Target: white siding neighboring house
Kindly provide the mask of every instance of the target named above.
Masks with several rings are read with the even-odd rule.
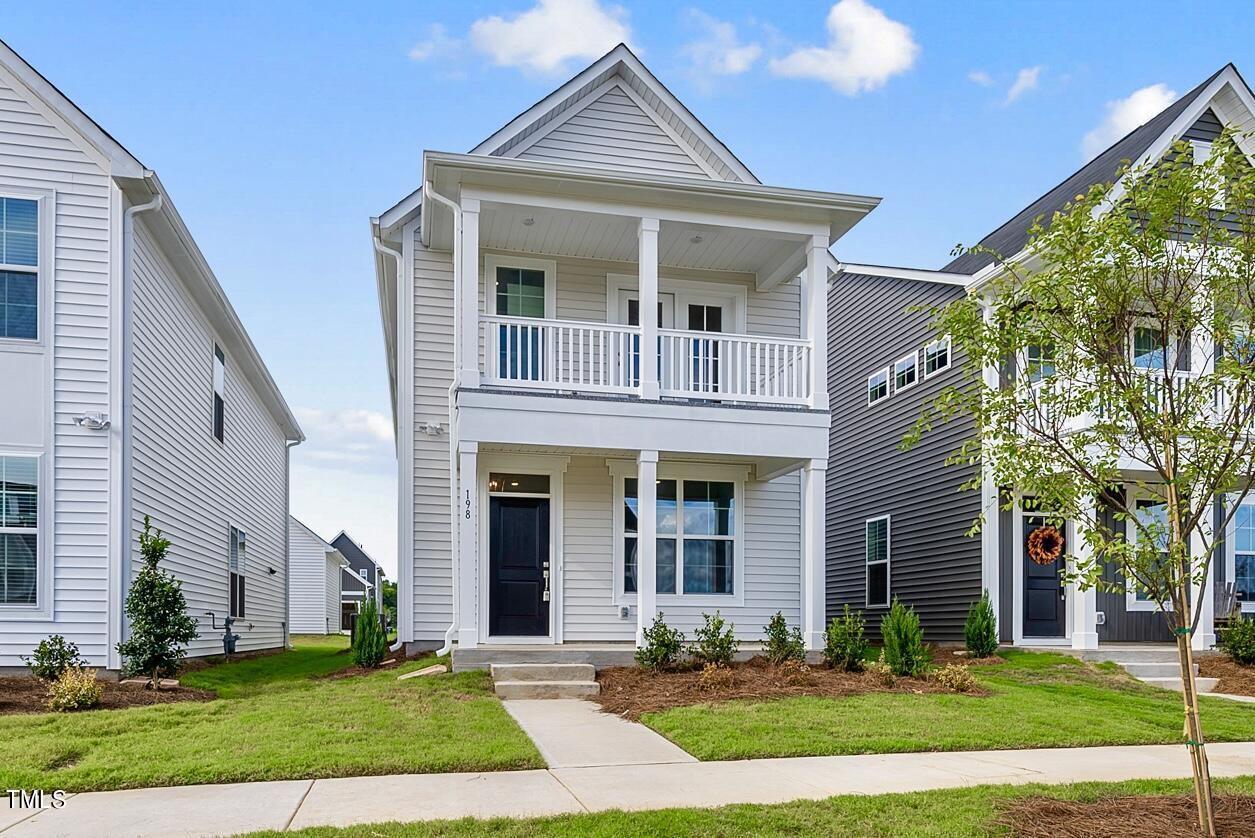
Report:
[[[341,572],[350,565],[341,553],[294,517],[289,517],[289,623],[291,632],[301,634],[325,634],[340,633]]]
[[[564,644],[608,644],[628,652],[657,612],[690,634],[705,612],[720,610],[743,640],[755,641],[778,609],[814,649],[821,645],[824,620],[824,488],[828,451],[826,287],[835,262],[827,249],[878,203],[878,198],[765,186],[621,44],[467,154],[425,151],[421,187],[373,221],[377,275],[398,439],[400,502],[398,596],[399,638],[417,647],[454,647],[455,666],[481,662],[503,647],[540,646],[561,658]]]
[[[41,639],[57,632],[76,644],[92,665],[115,669],[121,664],[114,647],[127,633],[122,605],[135,568],[138,535],[145,514],[174,542],[164,567],[177,575],[202,632],[189,651],[194,655],[220,652],[221,620],[234,610],[241,651],[286,644],[288,447],[304,437],[159,179],[17,55],[0,41],[0,281],[6,286],[0,304],[0,470],[0,670],[16,667]]]

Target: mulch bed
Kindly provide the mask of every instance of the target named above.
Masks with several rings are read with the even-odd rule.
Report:
[[[1255,666],[1240,666],[1227,656],[1216,654],[1197,657],[1201,677],[1214,677],[1220,679],[1215,692],[1255,697]]]
[[[967,657],[963,646],[947,645],[929,646],[934,664],[941,666],[952,663],[967,666],[982,666],[1003,664],[1007,661],[998,655],[994,655],[980,658]]]
[[[899,678],[893,687],[886,686],[868,673],[847,673],[818,666],[805,673],[775,667],[759,656],[749,661],[732,665],[727,682],[714,687],[702,683],[702,672],[695,668],[654,674],[638,667],[609,667],[596,673],[602,691],[591,699],[601,705],[602,711],[635,720],[645,713],[658,712],[677,707],[736,700],[767,700],[798,696],[841,697],[874,692],[929,693],[945,693],[951,691],[929,679]],[[965,694],[977,696],[989,694],[977,688]]]
[[[363,676],[394,668],[407,659],[399,653],[396,654],[395,659],[391,655],[377,668],[362,667],[355,664],[333,672],[317,676],[316,680],[337,680]]]
[[[1197,811],[1193,797],[1188,795],[1168,796],[1130,796],[1114,797],[1093,802],[1079,802],[1040,797],[1032,797],[1007,804],[998,819],[998,824],[1007,827],[1016,838],[1108,838],[1112,836],[1154,836],[1158,838],[1196,838],[1203,834],[1198,828]],[[1255,796],[1227,794],[1214,795],[1218,836],[1250,836],[1255,830]]]
[[[122,684],[102,680],[103,691],[100,704],[96,709],[109,710],[186,701],[210,701],[217,697],[213,691],[182,687],[170,688],[157,691],[146,689],[141,685]],[[46,712],[47,684],[33,676],[0,677],[0,715]]]

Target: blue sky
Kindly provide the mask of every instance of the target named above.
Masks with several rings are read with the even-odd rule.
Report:
[[[844,0],[830,18],[833,2],[608,3],[595,0],[514,0],[510,2],[412,2],[397,3],[104,3],[10,4],[0,20],[2,37],[150,167],[158,171],[311,439],[293,454],[293,512],[327,538],[346,528],[389,568],[395,568],[395,482],[389,406],[367,221],[417,187],[422,149],[466,151],[624,36],[658,77],[766,183],[882,196],[883,204],[834,248],[843,260],[939,268],[954,244],[973,242],[1082,164],[1086,153],[1131,127],[1229,61],[1255,75],[1255,16],[1225,13],[1220,23],[1205,5],[1149,2],[913,3],[896,0]]]

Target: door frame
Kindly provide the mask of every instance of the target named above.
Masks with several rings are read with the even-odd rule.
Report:
[[[1065,604],[1064,609],[1064,634],[1058,637],[1025,637],[1023,623],[1024,601],[1024,544],[1025,530],[1024,521],[1026,517],[1043,515],[1040,510],[1024,510],[1021,493],[1016,492],[1014,496],[1013,522],[1012,565],[1013,586],[1012,607],[1012,643],[1017,646],[1028,644],[1036,646],[1070,646],[1073,621],[1073,610],[1076,598],[1074,584],[1063,583]],[[1068,546],[1075,544],[1076,532],[1074,521],[1065,521],[1064,536]],[[1066,568],[1072,570],[1070,562]]]
[[[481,644],[558,644],[563,642],[562,612],[563,568],[563,481],[570,457],[562,455],[484,452],[481,448],[478,460],[476,480],[479,508],[485,512],[478,516],[478,554],[480,558],[478,571],[477,620]],[[541,475],[549,478],[549,495],[514,494],[515,497],[548,497],[550,501],[550,525],[549,554],[550,570],[549,635],[505,636],[489,635],[490,587],[489,535],[489,504],[488,477],[491,472],[504,472]]]
[[[748,290],[746,286],[735,283],[722,283],[673,278],[659,275],[659,293],[673,294],[677,311],[682,301],[698,298],[695,302],[703,302],[707,304],[726,304],[730,309],[724,334],[746,334]],[[607,273],[606,323],[623,324],[621,300],[625,292],[640,292],[637,274]]]

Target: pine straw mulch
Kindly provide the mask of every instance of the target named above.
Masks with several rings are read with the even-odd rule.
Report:
[[[138,684],[122,684],[101,679],[103,689],[100,703],[96,709],[110,710],[187,701],[210,701],[217,697],[215,692],[179,686],[155,691]],[[32,676],[0,677],[0,715],[48,712],[46,705],[48,687],[46,683]]]
[[[1201,676],[1220,678],[1215,692],[1255,697],[1255,666],[1241,666],[1225,655],[1216,654],[1200,656],[1197,660]],[[1251,832],[1255,832],[1254,825]]]
[[[1196,803],[1191,795],[1153,796],[1134,795],[1113,797],[1091,802],[1081,802],[1042,797],[1031,797],[1005,804],[997,820],[997,824],[1008,827],[1015,838],[1112,838],[1116,836],[1154,836],[1158,838],[1197,838],[1203,834],[1198,827]],[[1255,795],[1219,794],[1214,796],[1218,836],[1251,836],[1255,831]]]
[[[893,686],[887,686],[867,672],[851,673],[815,666],[804,672],[774,666],[761,657],[755,657],[749,661],[733,664],[725,682],[716,686],[703,682],[700,667],[653,673],[636,666],[604,668],[596,674],[602,690],[590,698],[601,706],[602,711],[636,721],[645,713],[659,712],[678,707],[738,700],[770,700],[796,696],[841,697],[877,692],[915,693],[916,694],[953,692],[930,679],[898,678]],[[975,696],[988,695],[987,691],[977,688],[964,694]]]

